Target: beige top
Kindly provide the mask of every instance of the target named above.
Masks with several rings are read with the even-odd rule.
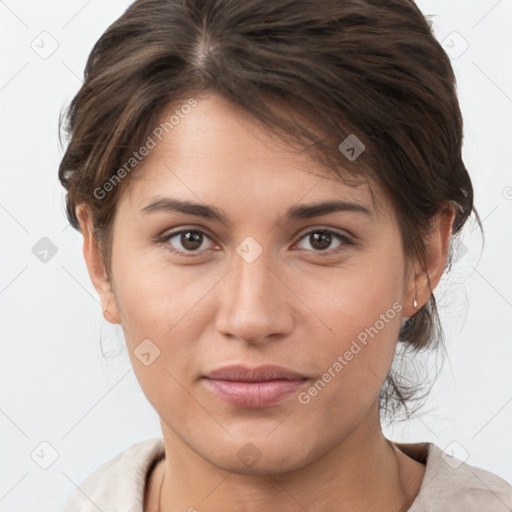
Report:
[[[427,464],[420,491],[408,512],[512,512],[512,487],[503,479],[492,473],[465,463],[458,459],[446,456],[439,447],[430,443],[423,443],[415,445],[396,444],[406,453]],[[95,470],[76,490],[66,505],[64,512],[143,512],[144,494],[147,477],[156,463],[165,455],[163,438],[154,438],[134,444]],[[424,456],[425,460],[421,460],[422,447],[427,450]]]

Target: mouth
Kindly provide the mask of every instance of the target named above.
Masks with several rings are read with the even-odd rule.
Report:
[[[231,366],[218,369],[207,374],[202,379],[208,390],[225,401],[236,407],[245,408],[264,408],[277,405],[286,398],[306,385],[310,378],[282,367],[271,365],[252,368],[241,366]]]

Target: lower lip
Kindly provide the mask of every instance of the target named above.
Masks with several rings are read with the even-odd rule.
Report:
[[[308,379],[294,380],[274,380],[262,382],[251,382],[231,381],[203,378],[204,381],[208,388],[227,402],[235,406],[245,408],[263,408],[276,405],[290,395],[299,390],[304,386]]]

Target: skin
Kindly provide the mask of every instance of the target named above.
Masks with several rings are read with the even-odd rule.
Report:
[[[395,212],[385,193],[373,182],[377,210],[372,203],[369,185],[349,186],[302,153],[288,148],[260,127],[239,107],[212,93],[197,98],[199,104],[150,152],[120,198],[114,221],[111,282],[107,279],[86,206],[78,211],[84,237],[84,255],[92,281],[104,305],[108,304],[107,321],[122,324],[133,367],[143,391],[160,416],[167,457],[149,476],[144,511],[158,511],[158,494],[162,485],[162,510],[236,511],[406,510],[420,489],[425,466],[395,448],[381,433],[377,397],[392,362],[401,321],[417,311],[412,305],[416,294],[419,308],[426,302],[441,276],[446,260],[454,211],[448,207],[434,218],[428,243],[425,269],[413,262],[406,266]],[[306,404],[300,402],[296,392],[272,408],[256,409],[237,408],[208,391],[201,377],[207,372],[228,364],[278,364],[312,378],[305,390],[325,373],[365,328],[370,327],[396,303],[403,308]],[[141,213],[141,209],[158,195],[209,204],[224,211],[229,223],[168,211]],[[342,210],[310,219],[284,221],[288,207],[341,198],[367,206],[372,215]],[[155,239],[183,227],[206,232],[198,250],[181,235],[159,244]],[[248,235],[254,238],[264,251],[250,264],[237,254],[236,249]],[[142,340],[150,338],[161,354],[147,367],[133,353]],[[350,244],[334,236],[323,252],[310,234],[326,228],[352,237]],[[250,442],[256,447],[260,459],[249,468],[236,454]],[[189,257],[172,254],[170,247],[193,255]],[[338,254],[324,254],[342,247]]]

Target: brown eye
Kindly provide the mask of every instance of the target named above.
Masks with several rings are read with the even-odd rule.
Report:
[[[195,250],[199,248],[202,244],[203,236],[202,234],[196,231],[189,231],[181,233],[180,242],[185,249],[190,250]]]
[[[209,238],[204,231],[188,229],[186,230],[182,230],[170,233],[161,238],[159,242],[164,242],[168,243],[171,252],[185,256],[195,256],[194,252],[199,254],[205,238]]]
[[[314,233],[308,236],[310,236],[311,245],[316,249],[323,250],[327,249],[331,244],[332,242],[332,235],[328,233],[323,232]]]
[[[336,232],[331,230],[316,230],[305,234],[301,239],[301,241],[308,240],[313,252],[325,252],[329,254],[340,252],[345,249],[347,245],[351,245],[351,241],[348,236]],[[328,250],[335,239],[337,239],[342,242],[334,249]]]

